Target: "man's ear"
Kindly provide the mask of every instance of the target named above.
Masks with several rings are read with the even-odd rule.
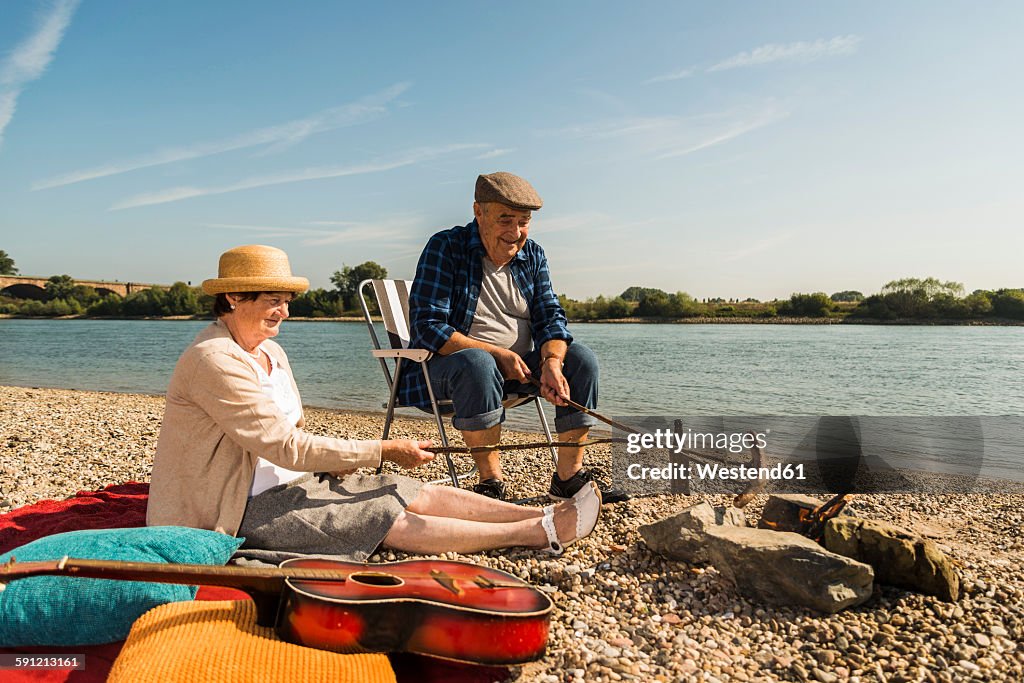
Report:
[[[483,209],[482,205],[478,202],[474,201],[473,206],[473,214],[476,219],[480,219],[483,215]]]

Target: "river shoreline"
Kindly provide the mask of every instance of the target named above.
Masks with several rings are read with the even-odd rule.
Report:
[[[887,681],[1018,681],[1024,678],[1024,543],[1018,537],[1024,522],[1024,485],[1007,483],[966,494],[877,494],[858,497],[851,505],[853,513],[907,527],[933,539],[955,561],[961,576],[964,595],[956,604],[883,586],[866,605],[827,617],[802,609],[764,607],[741,598],[716,570],[667,561],[647,550],[636,529],[706,498],[715,505],[727,503],[727,496],[656,496],[605,507],[597,531],[556,559],[525,550],[446,556],[507,570],[548,590],[555,603],[547,657],[518,671],[520,681],[751,681],[756,680]],[[0,512],[48,498],[62,499],[75,493],[130,481],[148,481],[165,402],[161,396],[0,386]],[[381,414],[306,408],[309,432],[374,439],[381,433]],[[540,452],[522,452],[504,456],[509,483],[515,495],[537,494],[550,478],[550,460]],[[430,424],[400,417],[392,434],[398,439],[425,435]],[[588,455],[588,461],[608,468],[608,446],[597,446]],[[441,462],[411,474],[427,479],[442,476]],[[762,495],[743,511],[754,521],[766,497]],[[372,560],[404,559],[407,554],[386,552]],[[506,437],[521,443],[536,437],[517,433]]]
[[[1024,321],[1005,319],[977,320],[923,320],[905,319],[889,321],[874,319],[774,317],[770,318],[738,317],[698,317],[673,319],[633,318],[589,320],[569,319],[571,325],[602,324],[628,324],[661,325],[724,324],[787,325],[872,325],[883,326],[1018,327],[1024,326]],[[177,321],[213,321],[213,316],[95,316],[77,315],[46,317],[0,314],[0,320],[100,320]],[[289,317],[288,322],[313,322],[356,323],[365,324],[365,318],[353,316],[337,317]],[[374,317],[374,322],[381,322],[380,318]]]

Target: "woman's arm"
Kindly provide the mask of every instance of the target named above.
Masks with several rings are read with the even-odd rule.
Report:
[[[334,471],[377,466],[382,462],[381,441],[341,439],[310,434],[290,423],[273,401],[260,389],[251,367],[243,360],[221,352],[205,355],[196,364],[190,384],[191,399],[218,425],[225,435],[244,449],[260,456],[277,465],[296,471]]]

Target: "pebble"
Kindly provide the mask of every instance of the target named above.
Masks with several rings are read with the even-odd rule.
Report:
[[[730,503],[727,495],[645,497],[605,508],[596,532],[553,559],[522,549],[471,554],[445,553],[445,557],[491,566],[545,586],[555,603],[546,658],[524,667],[520,680],[556,681],[805,680],[824,682],[1004,680],[1024,681],[1024,655],[1018,639],[1024,626],[1024,577],[1010,558],[1019,556],[1023,546],[1014,546],[1013,531],[1024,527],[1024,486],[978,480],[970,483],[970,495],[929,493],[862,495],[849,504],[852,513],[912,529],[916,523],[940,524],[950,532],[942,539],[961,574],[966,595],[956,605],[887,587],[863,606],[834,615],[749,603],[714,569],[667,561],[647,551],[636,529],[704,499],[717,506]],[[49,498],[58,499],[118,482],[148,481],[163,409],[163,397],[0,386],[0,512]],[[308,432],[365,439],[379,439],[382,415],[306,408]],[[536,494],[550,478],[550,460],[537,451],[502,456],[509,485],[518,496]],[[392,427],[393,438],[437,438],[430,421],[400,417]],[[610,448],[602,445],[588,450],[588,461],[610,471]],[[430,480],[444,475],[443,458],[411,474]],[[416,556],[389,550],[373,557],[375,561],[405,560]],[[756,520],[766,496],[759,496],[744,512]],[[523,442],[536,440],[533,434],[510,432],[502,438]],[[452,445],[462,445],[455,432]]]

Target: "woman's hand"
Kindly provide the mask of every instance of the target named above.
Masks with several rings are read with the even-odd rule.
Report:
[[[381,443],[382,461],[391,461],[403,468],[410,469],[429,463],[434,459],[435,454],[424,449],[433,446],[433,441],[391,440],[383,440]]]

